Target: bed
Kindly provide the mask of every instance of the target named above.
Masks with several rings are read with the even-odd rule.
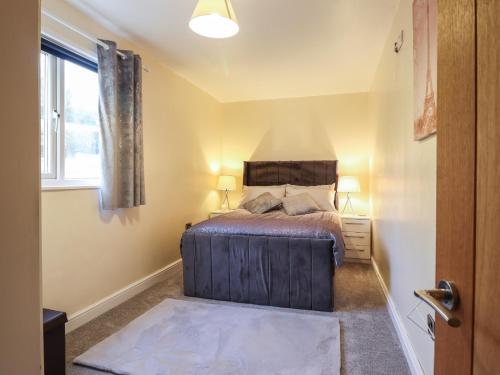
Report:
[[[336,266],[340,266],[343,261],[344,245],[340,229],[339,213],[323,211],[297,216],[289,216],[280,210],[255,215],[242,208],[195,225],[184,232],[181,242],[181,253],[183,261],[184,295],[189,296],[253,304],[323,311],[333,311],[333,280]],[[332,185],[336,188],[337,178],[337,161],[289,161],[244,162],[243,184],[247,186],[296,185],[305,186]]]

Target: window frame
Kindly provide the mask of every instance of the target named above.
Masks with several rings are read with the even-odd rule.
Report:
[[[49,72],[50,85],[47,96],[49,99],[47,103],[48,109],[46,112],[46,121],[50,121],[50,138],[53,145],[50,156],[51,173],[41,173],[41,184],[42,190],[94,189],[101,188],[101,183],[100,179],[65,179],[65,110],[64,106],[65,102],[65,86],[64,77],[65,61],[69,61],[89,70],[97,73],[97,64],[94,62],[72,51],[45,38],[42,38],[41,49],[41,54],[48,56],[49,66],[48,72]]]
[[[56,179],[58,173],[57,168],[58,148],[59,150],[57,131],[58,124],[57,113],[57,108],[58,102],[56,93],[53,87],[57,87],[57,80],[56,61],[55,57],[44,51],[41,51],[41,55],[45,55],[45,68],[46,90],[45,94],[46,100],[46,106],[44,115],[45,119],[45,138],[46,142],[50,142],[50,149],[48,153],[49,160],[45,162],[45,164],[51,172],[41,174],[42,181],[45,179],[49,180]]]

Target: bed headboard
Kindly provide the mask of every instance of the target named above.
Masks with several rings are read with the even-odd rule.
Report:
[[[258,186],[275,185],[290,184],[306,186],[337,184],[337,160],[330,161],[248,161],[244,162],[243,184],[249,186]]]
[[[290,184],[306,186],[321,185],[329,185],[334,184],[335,191],[337,187],[338,178],[337,171],[337,160],[324,160],[320,161],[244,161],[243,184],[249,186],[260,186]],[[337,197],[335,204],[338,207]]]

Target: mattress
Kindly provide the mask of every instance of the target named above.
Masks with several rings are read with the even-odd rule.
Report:
[[[342,265],[344,256],[344,243],[341,231],[341,221],[338,212],[324,211],[295,216],[290,216],[281,210],[277,210],[262,214],[253,214],[244,209],[237,209],[226,214],[220,215],[212,219],[204,221],[195,225],[186,231],[186,234],[199,234],[247,236],[261,236],[277,238],[282,237],[301,239],[326,239],[331,240],[332,247],[331,250],[336,267]]]

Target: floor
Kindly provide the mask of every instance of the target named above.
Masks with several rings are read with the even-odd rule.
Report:
[[[332,314],[340,319],[341,328],[342,374],[349,375],[404,375],[410,372],[389,315],[386,309],[383,295],[371,265],[355,263],[348,263],[338,269],[335,278],[335,310]],[[99,371],[72,365],[72,360],[77,356],[126,325],[126,324],[166,298],[184,298],[182,291],[182,271],[179,266],[166,280],[154,286],[67,335],[66,339],[67,375],[103,375]]]

